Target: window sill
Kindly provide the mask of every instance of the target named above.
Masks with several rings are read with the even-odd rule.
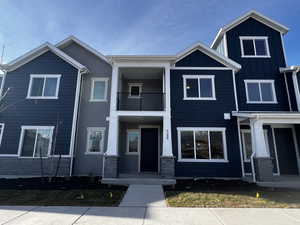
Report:
[[[207,163],[205,162],[216,163],[227,163],[230,161],[226,160],[209,160],[193,159],[179,159],[178,162],[203,162]]]
[[[107,102],[107,99],[100,100],[94,99],[90,99],[89,102]]]
[[[247,101],[246,103],[249,104],[278,104],[278,102],[277,101],[271,102],[268,101],[267,103],[267,101],[263,102]]]
[[[101,152],[85,152],[85,155],[103,155],[103,153]]]
[[[272,57],[267,55],[261,56],[257,56],[253,55],[252,57],[252,55],[248,56],[242,55],[241,58],[270,58]]]
[[[26,99],[34,99],[32,100],[39,99],[43,100],[47,99],[54,100],[58,99],[58,97],[26,97]]]
[[[214,101],[217,99],[215,98],[183,98],[183,100],[194,100],[207,101]]]
[[[47,159],[50,157],[46,156],[48,157],[37,157],[23,156],[18,156],[19,159],[37,159],[35,160],[40,159],[42,158],[43,159]]]

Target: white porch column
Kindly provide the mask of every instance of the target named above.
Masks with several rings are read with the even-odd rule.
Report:
[[[269,158],[270,156],[268,151],[267,150],[266,145],[263,128],[263,122],[259,120],[251,120],[250,123],[251,128],[252,146],[254,152],[255,150],[255,157],[258,158]]]
[[[163,147],[162,156],[172,157],[173,156],[172,147],[172,143],[171,124],[171,114],[170,91],[170,66],[168,65],[169,66],[165,66],[165,72],[164,76],[165,82],[164,80],[165,92],[165,114],[163,117]]]

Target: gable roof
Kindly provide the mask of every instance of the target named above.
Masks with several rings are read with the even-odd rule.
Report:
[[[198,50],[204,53],[210,57],[214,59],[222,64],[235,70],[239,70],[241,69],[241,65],[230,59],[222,55],[215,50],[210,48],[199,42],[177,54],[176,58],[175,63],[179,61],[188,55],[197,50]]]
[[[79,70],[83,72],[88,72],[87,68],[69,56],[59,49],[54,46],[48,42],[47,42],[28,52],[12,61],[7,64],[4,64],[0,65],[0,68],[7,71],[12,71],[27,63],[46,52],[49,51],[53,52],[53,53],[67,62]]]
[[[81,41],[77,38],[74,36],[72,35],[70,36],[56,44],[55,46],[60,49],[68,45],[73,42],[77,43],[79,45],[85,49],[92,53],[96,56],[103,60],[109,64],[111,64],[107,57],[102,54],[98,51],[87,44]]]
[[[230,30],[236,26],[250,18],[256,19],[258,21],[262,23],[283,34],[285,34],[290,30],[287,27],[265,16],[254,10],[252,10],[228,24],[220,29],[211,46],[211,48],[216,48],[217,45],[220,41],[226,32]]]

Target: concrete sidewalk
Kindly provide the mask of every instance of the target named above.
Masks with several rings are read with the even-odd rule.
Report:
[[[152,225],[179,225],[183,224],[192,225],[300,225],[300,209],[243,209],[201,208],[184,208],[150,207],[47,207],[13,206],[0,206],[0,224],[21,225],[69,225],[73,224],[82,225]]]

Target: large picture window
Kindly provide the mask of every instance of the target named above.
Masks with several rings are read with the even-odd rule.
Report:
[[[255,58],[262,57],[270,57],[268,42],[268,37],[257,37],[245,36],[241,36],[240,39],[241,51],[242,57],[253,57],[251,58],[257,57]]]
[[[87,129],[87,147],[86,154],[100,154],[104,152],[104,138],[105,128],[101,127],[90,127],[88,128]]]
[[[54,127],[42,126],[22,126],[21,137],[20,136],[19,149],[19,154],[17,154],[21,157],[38,157],[36,158],[44,157],[48,157],[51,151],[52,139],[53,131]]]
[[[277,103],[276,95],[274,85],[274,80],[245,80],[245,84],[247,100],[247,103]]]
[[[191,162],[195,161],[204,162],[227,162],[226,141],[225,132],[225,128],[178,128],[178,151],[179,161],[184,161]]]
[[[30,81],[28,91],[27,98],[34,99],[57,99],[58,97],[59,87],[61,75],[39,75],[35,74],[30,76]]]
[[[184,100],[216,100],[215,91],[214,75],[183,75]]]

